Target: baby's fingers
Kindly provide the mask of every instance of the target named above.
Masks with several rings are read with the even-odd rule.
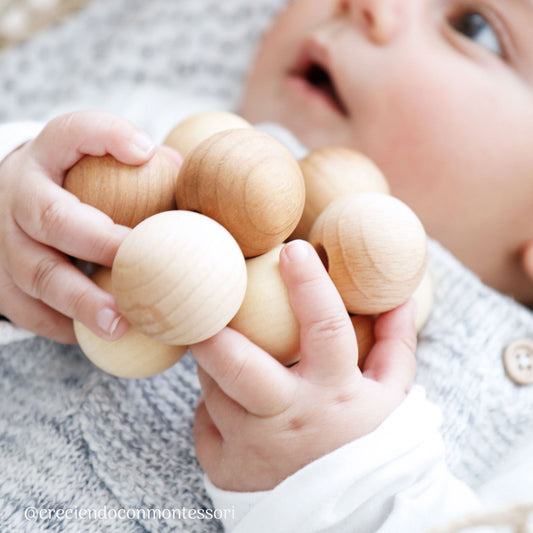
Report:
[[[310,244],[303,241],[292,241],[283,248],[280,257],[280,271],[287,286],[291,306],[300,326],[301,360],[297,368],[307,379],[324,384],[335,384],[347,377],[352,378],[355,373],[360,374],[357,365],[358,353],[357,344],[352,324],[341,298],[318,256]]]
[[[225,328],[215,336],[201,343],[191,346],[191,352],[205,372],[213,379],[224,393],[251,413],[260,416],[273,416],[282,412],[292,404],[296,390],[296,382],[290,372],[276,360],[258,347],[241,334],[230,328]]]
[[[213,422],[208,412],[204,401],[200,400],[196,410],[194,426],[193,430],[196,449],[196,455],[202,467],[206,471],[211,472],[215,471],[223,463],[221,459],[222,445],[222,438],[217,428]]]
[[[33,299],[40,300],[63,315],[82,322],[97,335],[108,340],[118,339],[128,328],[127,322],[121,317],[113,297],[98,287],[94,283],[75,267],[61,253],[20,235],[7,245],[17,247],[17,253],[7,253],[8,261],[7,265],[11,278],[19,288]]]
[[[9,304],[9,308],[1,311],[5,316],[19,326],[28,330],[38,335],[63,343],[70,344],[76,342],[72,322],[72,320],[51,308],[42,302],[30,297],[13,284],[3,286],[0,290],[0,297],[4,303]]]
[[[123,163],[133,165],[145,163],[155,152],[155,144],[144,132],[125,119],[109,113],[96,111],[80,111],[57,117],[48,123],[39,136],[29,143],[34,151],[36,161],[58,184],[62,185],[64,173],[85,155],[101,155],[110,154]]]
[[[120,245],[129,232],[128,228],[116,224],[106,215],[94,207],[82,203],[73,195],[49,181],[43,180],[36,189],[25,194],[16,195],[15,201],[14,218],[19,227],[29,236],[36,241],[59,250],[68,255],[81,259],[110,267]]]
[[[411,300],[401,306],[381,315],[376,321],[374,332],[375,336],[375,344],[365,360],[364,376],[385,384],[391,384],[404,391],[408,391],[412,385],[416,369],[415,351],[417,342],[414,315],[414,302]]]
[[[249,413],[244,407],[225,394],[215,381],[199,365],[198,370],[198,377],[200,382],[203,395],[203,402],[211,421],[224,440],[229,439],[241,432],[244,423]]]

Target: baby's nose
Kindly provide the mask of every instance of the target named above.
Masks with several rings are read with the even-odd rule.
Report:
[[[371,41],[378,45],[386,45],[396,37],[400,29],[405,14],[406,4],[406,0],[340,0],[339,4],[341,13],[345,16],[349,17],[359,25]]]

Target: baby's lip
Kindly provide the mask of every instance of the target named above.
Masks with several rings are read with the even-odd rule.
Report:
[[[347,107],[342,99],[338,89],[338,83],[330,61],[330,55],[328,49],[316,40],[311,38],[303,42],[300,54],[297,58],[295,64],[288,74],[302,80],[311,88],[321,94],[337,112],[345,116],[349,115]]]

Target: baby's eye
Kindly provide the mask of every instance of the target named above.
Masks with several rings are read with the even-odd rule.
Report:
[[[503,56],[503,49],[497,34],[483,15],[477,12],[467,12],[453,18],[450,25],[458,32],[471,39],[491,52],[499,56]]]

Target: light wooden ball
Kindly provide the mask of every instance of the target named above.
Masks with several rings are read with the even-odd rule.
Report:
[[[220,132],[206,139],[186,157],[180,170],[177,185],[177,203],[179,208],[201,212],[222,224],[236,239],[246,257],[253,257],[266,252],[284,241],[293,231],[301,216],[305,199],[305,186],[299,165],[290,152],[278,141],[269,135],[253,129],[239,129]]]
[[[148,218],[133,229],[118,250],[112,268],[112,291],[121,312],[131,324],[145,334],[167,344],[188,345],[200,342],[214,335],[229,323],[238,310],[243,300],[246,288],[246,264],[240,248],[228,231],[216,222],[201,214],[188,211],[168,211]]]
[[[418,332],[422,329],[427,322],[431,313],[434,301],[434,287],[432,278],[428,269],[426,269],[421,281],[417,288],[415,290],[412,296],[416,304],[415,327]]]
[[[350,319],[355,331],[358,348],[358,366],[363,369],[367,357],[375,343],[374,327],[375,325],[375,317],[367,315],[350,315]]]
[[[63,184],[64,188],[75,195],[84,203],[94,206],[112,218],[115,223],[132,227],[151,215],[176,208],[175,187],[179,169],[176,163],[162,151],[158,150],[147,163],[137,166],[123,164],[110,155],[98,156],[85,156],[68,171]]]
[[[118,377],[135,379],[151,377],[164,371],[177,363],[186,352],[188,347],[166,345],[148,337],[133,328],[119,339],[113,342],[104,341],[81,323],[75,320],[74,329],[77,340],[82,350],[90,361],[105,372]],[[92,278],[96,285],[111,293],[111,269],[101,268],[93,274]]]
[[[302,216],[291,238],[307,239],[312,226],[316,219],[332,200],[354,194],[363,193],[377,193],[390,194],[390,189],[388,183],[381,171],[369,158],[358,152],[344,147],[327,147],[312,151],[299,162],[304,178],[306,190],[306,196],[305,205]]]
[[[246,336],[253,342],[285,365],[291,365],[299,360],[299,325],[290,306],[288,292],[279,270],[279,256],[283,245],[279,245],[265,254],[246,260],[248,279],[248,284],[245,297],[241,307],[229,325]]]
[[[334,200],[317,219],[311,231],[310,240],[324,262],[349,312],[353,314],[376,314],[395,308],[408,300],[420,282],[425,271],[427,251],[427,238],[420,220],[407,205],[392,196],[381,194],[366,193]]]
[[[199,144],[204,140],[216,133],[229,129],[248,128],[252,128],[250,123],[238,115],[224,111],[208,111],[193,115],[187,118],[175,126],[168,134],[163,144],[171,147],[178,151],[184,158]]]

